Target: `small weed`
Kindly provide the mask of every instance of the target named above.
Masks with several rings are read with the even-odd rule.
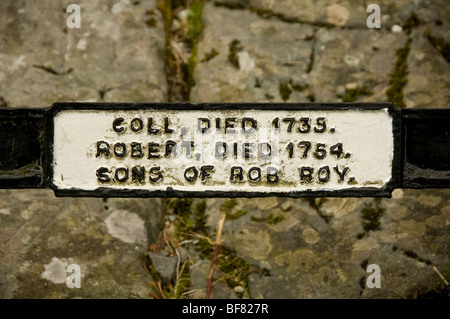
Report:
[[[183,0],[158,0],[157,5],[163,17],[166,40],[166,48],[165,69],[168,82],[169,98],[170,102],[189,100],[191,88],[195,85],[194,76],[194,72],[197,60],[198,41],[203,29],[203,25],[201,17],[203,8],[204,0],[193,0],[189,1]],[[187,25],[183,28],[180,28],[178,31],[172,32],[172,23],[174,16],[174,12],[183,9],[188,9]],[[180,50],[179,42],[184,43],[185,50]],[[151,19],[148,23],[152,24]]]
[[[183,264],[176,274],[177,276],[175,283],[170,283],[166,285],[162,285],[162,281],[159,277],[155,282],[149,282],[150,287],[154,290],[156,294],[149,292],[149,295],[155,299],[179,299],[183,298],[188,289],[191,285],[189,268],[187,260]],[[150,271],[153,277],[157,279],[158,275],[156,271],[153,267],[149,266]]]

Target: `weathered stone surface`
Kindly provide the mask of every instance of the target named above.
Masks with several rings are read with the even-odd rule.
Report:
[[[283,101],[280,91],[280,85],[302,87],[296,90],[291,88],[290,99],[307,102],[307,77],[304,76],[307,70],[313,45],[312,38],[316,27],[296,24],[287,24],[277,20],[266,20],[251,12],[214,7],[214,4],[206,3],[204,9],[204,32],[199,46],[198,57],[199,62],[196,67],[195,76],[196,85],[191,90],[191,101],[198,102],[278,102]],[[213,49],[220,53],[206,62],[205,58]],[[229,54],[235,52],[238,63],[233,64],[233,59]],[[233,49],[233,41],[239,41]]]
[[[149,252],[149,259],[152,265],[161,277],[164,284],[168,284],[172,281],[175,274],[177,263],[177,256],[165,256],[161,254],[157,254],[155,253]]]
[[[164,26],[155,1],[99,1],[81,1],[81,29],[69,29],[66,25],[68,1],[0,1],[0,105],[15,107],[49,107],[52,103],[65,101],[154,102],[167,100],[167,87],[164,69]],[[149,244],[155,241],[162,226],[162,211],[159,199],[111,199],[103,203],[101,199],[80,199],[56,198],[51,191],[18,190],[2,191],[0,195],[1,240],[0,293],[1,298],[114,298],[147,297],[151,277],[146,269],[145,253]],[[82,274],[81,289],[69,289],[62,279],[66,276],[65,267],[72,262],[80,265]]]
[[[0,233],[0,297],[5,298],[118,298],[147,297],[151,277],[145,267],[146,259],[144,254],[151,240],[155,238],[163,226],[161,206],[158,199],[130,199],[124,200],[110,199],[105,202],[101,199],[69,198],[55,198],[53,192],[45,190],[1,190],[0,195],[0,207],[9,214],[0,214],[2,229]],[[66,287],[67,266],[74,263],[81,267],[81,289]],[[138,230],[132,235],[128,232],[132,229]]]
[[[350,30],[328,29],[297,23],[288,24],[276,19],[263,19],[255,13],[243,10],[230,10],[205,4],[205,31],[199,46],[199,61],[195,74],[196,84],[191,91],[191,99],[196,102],[217,102],[221,101],[234,102],[306,102],[310,101],[333,102],[349,101],[380,102],[386,101],[386,91],[393,62],[396,58],[396,49],[404,45],[406,38],[404,33],[397,34],[384,30]],[[238,40],[241,47],[239,60],[247,61],[244,67],[238,63],[238,68],[230,62],[230,48],[233,40]],[[203,59],[212,49],[220,53],[207,62]],[[355,97],[346,97],[346,90],[359,90]],[[216,25],[226,26],[217,29]]]
[[[65,10],[70,1],[57,2],[53,1],[2,1],[0,5],[0,95],[6,105],[16,107],[46,107],[55,102],[71,101],[148,102],[165,101],[167,88],[163,67],[164,51],[164,37],[163,24],[159,11],[155,9],[156,1],[142,1],[134,5],[128,1],[85,1],[81,3],[81,28],[67,28],[66,20],[69,15]],[[145,21],[151,18],[155,21],[154,26],[148,27]]]
[[[378,202],[374,199],[336,198],[322,199],[317,208],[312,207],[304,200],[280,200],[276,207],[264,209],[262,204],[267,201],[260,198],[258,206],[248,200],[241,200],[236,208],[246,207],[248,213],[236,219],[226,221],[224,226],[223,245],[236,252],[238,256],[259,267],[267,269],[271,276],[254,273],[249,276],[249,290],[251,298],[390,298],[413,297],[427,292],[440,285],[440,280],[434,272],[432,266],[444,270],[449,261],[448,256],[448,233],[450,229],[449,209],[450,203],[448,191],[421,191],[403,190],[401,195],[397,194],[397,199],[383,199]],[[367,205],[378,206],[384,210],[380,218],[380,229],[364,232],[363,224],[368,221],[362,217],[361,211]],[[381,269],[381,289],[370,289],[366,287],[366,280],[371,273],[366,271],[366,267],[371,264],[378,264]],[[207,214],[212,225],[224,200],[216,199],[208,201]],[[284,217],[274,224],[272,219],[262,219],[270,214]],[[290,209],[284,212],[281,207],[286,201],[290,203]],[[328,210],[329,222],[321,217]]]
[[[365,28],[367,18],[371,12],[367,14],[366,9],[370,3],[362,0],[306,0],[301,2],[293,0],[248,0],[244,1],[236,0],[219,0],[214,3],[225,5],[232,8],[244,7],[250,10],[257,12],[266,17],[277,16],[283,20],[308,24],[334,26],[352,28]],[[397,1],[385,0],[381,0],[376,2],[380,7],[382,18],[382,27],[389,28],[396,24],[403,24],[414,11],[419,16],[420,20],[426,23],[436,23],[436,21],[445,21],[447,18],[445,12],[449,12],[450,6],[446,0],[436,0],[432,1],[422,0],[417,1],[403,0]]]
[[[395,61],[397,48],[403,45],[406,40],[405,34],[397,34],[382,30],[346,30],[338,30],[320,29],[316,37],[314,52],[314,62],[310,76],[311,87],[317,101],[341,102],[345,99],[346,91],[353,90],[362,90],[366,87],[370,92],[358,94],[353,101],[368,102],[386,102],[386,89],[388,85],[389,75],[392,69],[392,64],[385,61]]]
[[[438,28],[424,26],[413,31],[412,36],[411,50],[407,60],[408,64],[408,74],[407,78],[408,82],[404,89],[406,107],[423,108],[447,108],[450,104],[450,82],[449,78],[450,70],[450,64],[444,57],[432,44],[427,38],[427,34],[430,34],[449,43],[450,39],[450,34],[446,35]]]
[[[244,102],[283,101],[279,83],[287,83],[291,86],[287,102],[305,102],[312,97],[321,102],[359,101],[364,102],[387,102],[386,93],[397,56],[397,49],[405,46],[408,36],[404,31],[390,30],[393,24],[404,26],[412,12],[416,12],[421,24],[412,28],[412,39],[408,62],[407,85],[404,90],[407,107],[448,107],[449,86],[443,77],[449,77],[448,63],[422,34],[428,27],[445,39],[444,27],[435,26],[446,22],[447,3],[438,1],[397,2],[387,1],[381,3],[384,27],[380,30],[370,30],[365,27],[366,13],[357,2],[334,1],[302,2],[302,6],[293,1],[250,1],[241,2],[245,8],[237,10],[213,5],[205,5],[205,31],[199,46],[199,63],[195,72],[196,84],[191,93],[192,100],[199,102]],[[223,245],[248,262],[266,271],[251,274],[248,279],[250,297],[255,298],[412,298],[440,287],[441,282],[432,267],[445,271],[449,264],[449,194],[447,190],[394,190],[392,199],[325,198],[321,199],[239,199],[234,210],[248,211],[237,219],[231,218],[226,221],[223,230]],[[207,203],[207,224],[213,233],[225,199],[209,199]],[[365,284],[371,273],[365,270],[372,263],[381,267],[381,289],[369,289]],[[232,39],[239,40],[235,63],[229,59]],[[292,51],[302,55],[291,66],[286,58]],[[201,61],[213,49],[220,53],[208,61]],[[299,93],[293,88],[295,84],[309,85]],[[293,33],[303,35],[306,29],[306,36],[299,40]],[[378,215],[372,221],[365,213]],[[356,90],[361,92],[352,96],[347,93]],[[323,28],[324,23],[338,27]],[[258,32],[270,28],[273,32]],[[417,81],[418,76],[427,80]],[[221,1],[229,4],[237,1]]]

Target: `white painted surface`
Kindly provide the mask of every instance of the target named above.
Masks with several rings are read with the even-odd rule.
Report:
[[[301,191],[305,190],[320,191],[340,190],[357,187],[383,188],[391,178],[394,143],[392,118],[386,109],[379,110],[313,111],[238,110],[230,111],[217,110],[213,111],[165,110],[148,111],[122,110],[63,110],[54,117],[54,154],[53,166],[54,170],[53,183],[60,189],[66,190],[73,188],[85,190],[94,190],[99,187],[118,189],[153,190],[166,190],[169,186],[175,190],[187,191],[276,192]],[[257,156],[247,161],[242,158],[242,146],[243,142],[254,143],[268,142],[272,147],[272,156],[270,160],[262,159]],[[96,156],[96,146],[98,141],[105,141],[112,145],[121,141],[128,146],[128,154],[123,158]],[[248,181],[246,174],[242,183],[234,183],[230,181],[231,166],[241,166],[246,173],[250,167],[259,166],[262,171],[262,181],[254,183]],[[185,141],[194,141],[195,145],[194,153],[201,153],[199,161],[193,155],[186,157],[184,148],[177,147],[178,157],[164,158],[165,143],[168,139],[178,143]],[[116,167],[127,167],[130,171],[130,176],[127,182],[112,181],[105,183],[98,181],[96,172],[99,167],[106,167],[111,171],[110,175],[112,179]],[[326,117],[327,130],[323,133],[315,133],[312,124],[310,133],[297,133],[300,117],[308,117],[312,119],[310,123],[315,125],[317,117]],[[203,183],[199,177],[193,184],[184,178],[185,169],[194,165],[200,173],[200,166],[213,165],[214,169]],[[214,157],[215,146],[217,141],[225,141],[232,152],[234,142],[239,143],[237,159],[232,156],[220,160]],[[158,135],[148,135],[146,124],[149,117],[153,118],[155,128],[163,129],[164,117],[170,117],[170,127],[177,131],[172,134],[159,133]],[[250,134],[245,134],[239,131],[242,117],[254,118],[257,122],[258,130]],[[131,181],[131,170],[132,166],[144,166],[146,171],[145,181],[141,183]],[[329,153],[329,147],[339,142],[343,144],[343,151],[352,154],[349,158],[337,158]],[[310,184],[300,180],[299,169],[304,166],[314,167],[314,179]],[[206,135],[197,131],[197,118],[209,118],[213,129]],[[225,117],[236,117],[237,134],[223,133],[224,121]],[[154,183],[149,181],[149,168],[160,165],[164,180]],[[327,155],[322,161],[311,156],[315,149],[315,143],[326,143]],[[268,166],[278,168],[279,183],[267,183],[265,172]],[[318,168],[329,165],[331,179],[325,183],[319,182],[316,175]],[[134,158],[130,156],[130,142],[142,143],[144,158]],[[161,157],[157,159],[147,159],[149,142],[159,143]],[[144,123],[144,130],[136,133],[131,130],[129,124],[133,118],[141,118]],[[296,145],[301,141],[309,141],[313,144],[306,160],[301,158],[303,149]],[[124,133],[117,133],[112,128],[113,120],[123,116],[125,129]],[[337,164],[341,170],[347,166],[349,170],[343,182],[339,182],[338,176],[333,169]],[[286,132],[287,126],[281,119],[292,117],[297,119],[291,134]],[[290,141],[295,145],[293,158],[288,157],[287,145]],[[222,131],[217,133],[214,128],[216,116],[221,119]],[[277,116],[280,120],[280,132],[275,132],[272,122]],[[181,135],[181,127],[187,129],[187,134]],[[349,181],[350,177],[354,177],[354,182]]]

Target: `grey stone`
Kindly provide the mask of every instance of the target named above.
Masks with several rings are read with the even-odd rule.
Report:
[[[192,267],[190,273],[191,285],[191,289],[194,291],[192,297],[195,299],[204,299],[206,295],[207,279],[209,274],[210,262],[202,259],[199,259]],[[216,268],[214,274],[212,287],[211,294],[211,299],[229,299],[235,297],[234,291],[224,282],[226,281],[219,279],[225,275]]]
[[[1,245],[0,250],[0,297],[5,298],[118,298],[147,297],[151,277],[146,267],[146,259],[144,254],[150,242],[148,238],[156,238],[163,225],[162,211],[158,203],[159,199],[129,199],[122,201],[118,199],[105,201],[101,199],[83,198],[56,198],[51,190],[1,190],[0,195],[0,207],[10,214],[0,214],[2,229],[0,236]],[[113,212],[122,209],[121,204],[126,205],[129,216],[140,216],[135,225],[125,224],[128,230],[137,226],[139,236],[133,237],[134,241],[124,240],[131,237],[117,236],[109,231],[106,222]],[[81,267],[81,288],[68,288],[65,283],[67,265],[76,264]]]
[[[124,1],[120,6],[111,1],[90,1],[80,3],[81,11],[81,28],[67,28],[66,20],[69,15],[65,10],[70,1],[57,2],[46,0],[37,2],[21,1],[2,1],[0,5],[0,89],[0,95],[8,106],[27,107],[47,107],[56,102],[71,101],[146,102],[166,101],[167,86],[163,68],[164,40],[163,22],[156,7],[156,1],[142,1],[136,5]],[[147,28],[145,21],[150,18],[154,19],[156,26]]]
[[[365,102],[386,102],[386,90],[388,86],[389,76],[396,58],[396,49],[404,45],[406,38],[404,34],[393,34],[384,30],[367,30],[363,32],[356,30],[336,30],[320,29],[317,33],[314,52],[315,57],[313,67],[310,74],[311,88],[317,100],[331,102],[342,102],[338,94],[346,95],[340,88],[342,86],[346,87],[349,83],[355,83],[359,89],[367,88],[373,93],[368,95],[361,94],[356,101]]]
[[[410,108],[447,108],[450,104],[450,81],[448,76],[450,73],[450,64],[434,46],[430,42],[426,37],[427,32],[435,36],[445,40],[445,36],[438,28],[421,27],[412,32],[412,40],[410,52],[407,59],[408,67],[407,83],[404,89],[405,101],[406,106]],[[446,40],[448,42],[450,37]]]
[[[149,252],[149,258],[152,264],[155,269],[160,275],[163,281],[163,284],[168,284],[173,280],[176,270],[178,259],[176,256],[164,256],[160,254]]]
[[[248,9],[257,12],[266,17],[276,16],[281,18],[286,21],[293,21],[306,24],[336,26],[350,28],[367,28],[366,21],[370,13],[366,12],[367,6],[371,3],[363,0],[308,0],[304,1],[286,0],[248,0],[244,1],[236,0],[220,0],[215,2],[221,4],[227,4],[236,7],[236,4],[244,5]],[[416,13],[422,22],[434,24],[438,20],[445,21],[447,17],[446,15],[450,10],[450,6],[447,0],[436,0],[432,1],[422,0],[415,1],[403,0],[396,1],[388,0],[381,0],[376,2],[380,7],[382,18],[382,27],[390,27],[395,24],[403,24],[408,18],[412,12]]]
[[[313,43],[310,39],[314,33],[315,27],[296,24],[288,24],[275,20],[266,20],[251,12],[214,7],[214,4],[206,3],[204,9],[204,32],[198,48],[198,63],[194,74],[196,83],[191,92],[191,102],[217,102],[221,101],[234,102],[242,101],[255,102],[278,102],[283,101],[280,91],[280,85],[304,85],[304,90],[292,90],[289,100],[308,101],[306,97],[308,95],[307,80],[304,75],[309,63]],[[242,50],[238,53],[239,69],[229,61],[231,43],[235,40],[239,41]],[[220,53],[209,61],[204,61],[204,57],[213,49]]]

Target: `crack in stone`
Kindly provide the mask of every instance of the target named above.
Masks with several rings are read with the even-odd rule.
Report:
[[[247,10],[253,13],[255,13],[262,18],[265,19],[275,18],[283,22],[293,24],[301,24],[318,27],[324,27],[328,29],[333,29],[337,28],[346,30],[361,29],[365,30],[368,27],[352,26],[337,26],[333,24],[328,23],[319,21],[315,22],[304,21],[298,18],[293,17],[289,17],[279,12],[274,11],[270,9],[266,9],[260,8],[244,3],[236,1],[228,2],[214,1],[214,5],[217,7],[223,7],[232,10]]]
[[[42,65],[38,65],[34,64],[32,66],[54,75],[66,75],[70,74],[73,70],[73,68],[69,68],[67,71],[63,72],[57,71],[51,67]]]
[[[389,88],[386,93],[389,100],[393,104],[398,107],[406,107],[404,100],[404,96],[403,89],[408,82],[407,78],[408,72],[408,65],[407,60],[409,55],[412,38],[409,36],[404,46],[399,48],[396,53],[397,59],[394,64],[392,72],[390,74],[389,84]]]
[[[446,42],[443,38],[435,36],[433,36],[430,32],[426,32],[424,35],[425,37],[429,42],[445,59],[449,64],[450,62],[450,43]]]
[[[313,34],[312,37],[312,41],[313,41],[311,50],[310,59],[310,60],[307,67],[306,73],[310,73],[312,70],[314,65],[315,57],[315,46],[317,41],[317,37],[316,37],[318,29],[316,29]]]

